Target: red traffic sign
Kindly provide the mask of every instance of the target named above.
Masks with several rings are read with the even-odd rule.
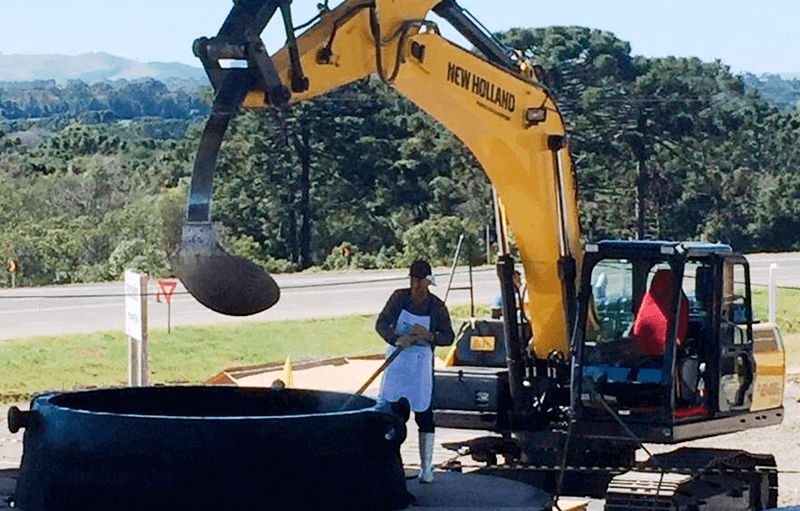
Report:
[[[163,295],[166,302],[169,303],[171,302],[171,298],[177,286],[177,281],[173,280],[159,280],[158,282],[161,290],[159,295]]]

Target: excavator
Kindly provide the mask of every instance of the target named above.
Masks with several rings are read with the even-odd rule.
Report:
[[[216,91],[212,111],[203,132],[194,167],[180,249],[172,267],[192,295],[211,310],[230,315],[247,315],[265,310],[279,301],[280,289],[270,275],[246,259],[230,254],[221,246],[210,214],[216,159],[229,122],[241,109],[280,108],[319,96],[374,74],[450,130],[475,156],[496,192],[499,247],[497,271],[504,301],[501,320],[471,320],[458,340],[449,367],[436,371],[436,422],[440,426],[484,431],[485,435],[454,447],[460,453],[486,463],[484,469],[515,478],[535,479],[554,494],[600,495],[607,509],[766,509],[777,504],[777,470],[773,456],[718,449],[683,448],[651,456],[646,444],[669,444],[781,423],[785,357],[776,325],[754,320],[748,261],[724,244],[657,241],[582,241],[578,213],[577,187],[564,120],[550,91],[538,81],[535,65],[500,43],[455,0],[346,0],[334,8],[320,3],[318,17],[299,28],[293,25],[290,0],[237,0],[216,36],[196,40],[193,48]],[[282,18],[286,46],[269,56],[259,35],[273,18]],[[451,25],[474,47],[469,51],[442,36],[436,23],[426,18],[431,11]],[[514,288],[515,259],[511,249],[511,232],[530,293],[523,300]],[[640,448],[647,452],[646,460],[636,460]]]

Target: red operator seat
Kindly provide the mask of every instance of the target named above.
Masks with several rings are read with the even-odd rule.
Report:
[[[668,270],[658,270],[653,277],[649,290],[643,296],[633,327],[632,335],[643,354],[650,355],[663,355],[666,346],[671,298],[671,280],[672,272]],[[688,301],[682,290],[681,297],[677,337],[677,345],[682,345],[688,331]]]

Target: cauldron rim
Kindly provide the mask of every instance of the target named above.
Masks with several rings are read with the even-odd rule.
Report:
[[[334,407],[324,411],[278,414],[256,414],[214,415],[213,413],[179,414],[149,413],[105,410],[79,406],[69,403],[59,403],[59,401],[90,395],[119,395],[127,393],[165,392],[184,391],[188,394],[194,392],[229,392],[235,394],[284,392],[290,394],[313,396],[321,396],[340,400],[342,405],[354,394],[323,390],[286,388],[277,390],[269,387],[242,387],[231,385],[158,385],[150,387],[106,387],[59,392],[55,391],[34,396],[31,403],[31,410],[38,402],[38,407],[51,407],[64,412],[83,415],[183,421],[264,421],[272,419],[284,421],[289,420],[306,420],[312,418],[339,417],[366,413],[384,408],[382,400],[360,395],[344,410]]]

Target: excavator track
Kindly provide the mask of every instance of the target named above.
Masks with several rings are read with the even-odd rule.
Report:
[[[753,454],[738,450],[682,448],[672,452],[655,456],[635,469],[614,477],[609,484],[605,500],[605,511],[629,511],[646,510],[683,511],[753,511],[777,507],[778,485],[777,469],[773,456]]]
[[[778,473],[774,457],[737,450],[697,448],[681,448],[671,452],[653,456],[645,462],[626,465],[626,450],[620,447],[614,452],[593,452],[579,441],[567,457],[567,465],[561,467],[555,458],[561,458],[555,449],[541,449],[527,452],[524,460],[520,460],[520,447],[514,440],[494,436],[477,438],[469,441],[444,444],[445,448],[458,452],[457,457],[470,455],[475,461],[488,463],[478,473],[521,481],[559,495],[586,496],[605,499],[605,511],[632,511],[645,510],[668,511],[755,511],[777,507],[778,489]],[[461,471],[461,464],[453,458],[446,469]],[[626,466],[604,464],[614,460]],[[502,455],[507,463],[497,464],[498,458]],[[527,447],[535,445],[529,440]]]

